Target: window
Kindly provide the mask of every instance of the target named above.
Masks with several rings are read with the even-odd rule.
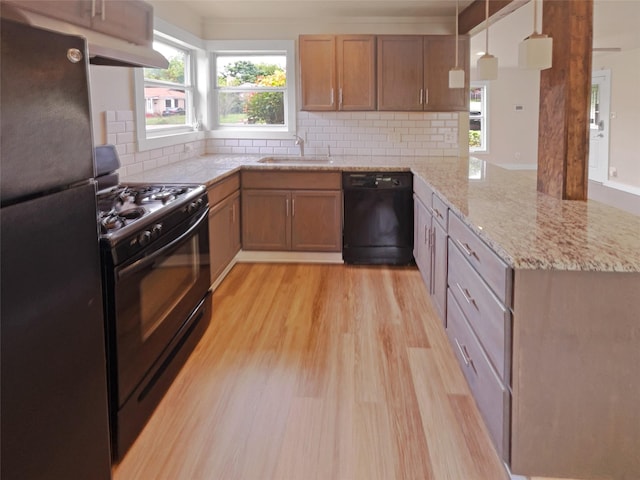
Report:
[[[218,137],[285,138],[295,132],[295,70],[293,60],[293,42],[262,42],[228,41],[228,42],[211,42],[212,58],[212,135]]]
[[[470,109],[469,148],[471,152],[487,152],[487,120],[486,116],[487,110],[487,84],[476,83],[472,83],[470,90]]]
[[[145,108],[144,112],[147,137],[163,135],[192,129],[195,122],[194,102],[193,69],[192,55],[191,51],[173,42],[167,38],[156,36],[153,47],[165,56],[169,62],[169,68],[163,69],[144,68],[144,100]]]

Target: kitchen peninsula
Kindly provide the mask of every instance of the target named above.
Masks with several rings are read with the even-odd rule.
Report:
[[[453,345],[464,337],[449,333],[450,326],[459,321],[476,348],[461,346],[458,358],[468,380],[485,369],[494,384],[487,397],[482,381],[473,392],[498,452],[514,473],[545,476],[634,478],[640,475],[640,461],[634,448],[640,443],[640,419],[636,413],[640,392],[635,366],[640,363],[640,226],[640,218],[596,202],[562,201],[536,192],[536,177],[529,172],[508,171],[475,159],[447,157],[402,158],[378,157],[336,157],[330,163],[296,162],[281,164],[260,164],[258,156],[209,155],[127,177],[126,181],[204,183],[210,186],[241,171],[306,170],[310,171],[409,170],[449,209],[449,250],[463,251],[472,243],[455,241],[453,226],[479,245],[484,245],[505,267],[507,283],[503,301],[506,312],[500,355],[506,359],[504,366],[491,365],[494,351],[477,338],[483,339],[483,326],[455,318],[456,308],[449,308],[444,321]],[[500,398],[500,406],[488,405],[483,411],[483,398]],[[449,277],[449,293],[454,284]],[[489,297],[500,295],[489,290]]]

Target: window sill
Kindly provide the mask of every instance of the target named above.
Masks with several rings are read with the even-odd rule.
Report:
[[[290,140],[295,133],[295,132],[285,127],[269,130],[235,129],[234,128],[228,129],[220,128],[222,129],[211,130],[206,132],[206,137],[209,138],[232,139],[267,139],[281,140],[283,139]]]
[[[204,132],[196,131],[187,131],[189,132],[171,133],[145,138],[138,138],[138,151],[145,151],[155,149],[168,147],[186,143],[203,139],[205,138]]]

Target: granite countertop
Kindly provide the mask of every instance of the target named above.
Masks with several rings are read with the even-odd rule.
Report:
[[[440,157],[336,157],[331,159],[331,163],[310,161],[273,164],[259,163],[258,155],[209,155],[169,165],[123,178],[123,182],[197,183],[210,185],[242,169],[283,170],[296,170],[307,169],[332,171],[393,170],[409,170],[423,179],[450,207],[514,269],[574,270],[614,272],[640,272],[640,217],[592,200],[586,202],[561,200],[536,192],[536,175],[532,172],[507,170],[474,158]]]

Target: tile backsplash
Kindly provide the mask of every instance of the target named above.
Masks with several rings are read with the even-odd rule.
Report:
[[[409,112],[297,112],[297,133],[305,142],[305,155],[326,155],[330,149],[331,155],[384,156],[445,156],[458,154],[458,113]],[[107,141],[117,146],[122,165],[120,173],[126,175],[137,173],[171,163],[207,154],[295,155],[299,153],[299,148],[292,140],[238,139],[205,139],[169,147],[137,152],[135,124],[132,111],[106,111]]]

